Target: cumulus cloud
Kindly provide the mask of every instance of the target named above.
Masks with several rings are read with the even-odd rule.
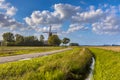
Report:
[[[97,33],[100,34],[115,34],[120,32],[120,22],[119,24],[120,20],[120,17],[114,16],[110,15],[112,16],[108,16],[100,22],[96,22],[92,24],[92,28],[93,26],[92,30]]]
[[[117,14],[120,14],[120,6],[113,6],[106,4],[105,4],[101,7],[89,6],[90,7],[83,10],[80,6],[75,6],[68,4],[63,4],[60,3],[58,4],[53,5],[54,12],[51,12],[47,10],[39,11],[35,11],[30,15],[32,16],[28,17],[24,18],[24,19],[26,23],[27,24],[37,31],[42,31],[48,30],[48,28],[44,26],[48,26],[52,25],[56,26],[57,29],[60,29],[63,24],[67,21],[70,21],[69,27],[67,31],[64,31],[62,32],[69,33],[80,30],[86,29],[87,28],[82,25],[87,25],[92,26],[92,28],[93,32],[101,34],[111,34],[120,32],[120,27],[119,25],[120,19],[118,19],[120,16]]]
[[[30,17],[28,17],[24,18],[25,22],[29,25],[32,26],[42,24],[42,25],[45,24],[61,24],[64,20],[69,19],[69,18],[77,13],[78,10],[79,12],[80,7],[69,5],[71,4],[63,4],[59,3],[61,4],[55,4],[53,7],[55,11],[54,12],[50,12],[46,10],[42,11],[43,12],[39,11],[34,11]]]
[[[79,24],[71,24],[69,27],[68,31],[65,33],[69,33],[80,30],[83,29],[81,30],[86,30],[88,28],[86,27],[85,27]]]
[[[70,19],[70,17],[71,19],[74,14],[75,16],[78,11],[79,13],[80,7],[81,6],[75,6],[68,4],[64,4],[58,3],[60,4],[56,4],[53,6],[54,10],[53,12],[47,11],[48,10],[39,11],[35,11],[30,15],[32,16],[24,18],[25,22],[30,26],[35,28],[36,29],[37,28],[37,31],[45,30],[43,29],[46,28],[41,26],[45,25],[48,26],[52,25],[53,26],[53,30],[59,30],[62,25],[64,22],[65,21]],[[36,27],[39,26],[40,26],[40,27]]]
[[[80,10],[80,6],[75,6],[68,4],[63,4],[59,3],[61,4],[55,4],[54,7],[56,13],[60,15],[60,18],[66,19],[72,17],[70,16],[76,15],[76,13]]]
[[[24,18],[25,22],[29,25],[32,26],[36,26],[40,24],[42,25],[49,24],[59,24],[63,21],[59,18],[59,16],[52,12],[46,11],[41,11],[43,12],[38,11],[34,11],[31,16],[32,17],[28,17]]]
[[[12,6],[13,7],[8,8],[6,14],[12,16],[14,16],[16,14],[17,10],[16,8]]]
[[[18,22],[14,19],[8,16],[1,13],[0,14],[0,26],[1,28],[6,27],[11,29],[9,30],[12,30],[18,27],[22,27],[24,25],[22,23]]]
[[[6,15],[7,14],[9,16],[14,16],[16,14],[17,10],[17,8],[16,8],[9,3],[4,0],[0,0],[0,9],[4,11]]]
[[[73,22],[84,23],[90,23],[95,22],[99,20],[105,16],[105,13],[100,9],[94,10],[92,6],[90,11],[83,12],[81,13],[77,13],[77,15],[73,16],[72,19]]]
[[[25,26],[25,24],[17,21],[15,20],[14,15],[16,14],[17,10],[18,9],[13,6],[11,6],[13,5],[9,3],[4,0],[0,0],[0,12],[1,10],[0,15],[0,28],[2,29],[6,29],[7,30],[8,29],[12,31],[15,30],[25,30],[25,27],[27,29]]]
[[[107,13],[106,14],[102,19],[101,17],[100,21],[94,22],[92,24],[92,28],[93,32],[100,34],[115,34],[120,33],[120,22],[119,24],[120,20],[120,15],[117,14],[120,14],[119,7],[120,6],[111,6],[110,4],[109,8],[107,4],[107,7],[105,11],[103,11]]]

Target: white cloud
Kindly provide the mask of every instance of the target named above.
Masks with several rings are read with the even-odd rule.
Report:
[[[73,6],[69,4],[63,4],[59,3],[61,4],[55,4],[53,8],[54,8],[55,11],[54,12],[50,12],[46,10],[42,11],[43,12],[39,11],[34,11],[30,17],[28,17],[24,18],[25,22],[29,25],[31,26],[35,26],[41,24],[43,25],[48,24],[60,24],[65,20],[69,18],[77,13],[78,10],[79,12],[80,7],[76,6]]]
[[[11,8],[8,8],[6,14],[12,16],[16,14],[17,10],[16,8],[12,6]]]
[[[26,28],[24,23],[21,23],[17,21],[13,18],[17,11],[17,8],[16,8],[9,3],[4,0],[0,0],[0,12],[1,10],[0,15],[0,28],[3,29],[8,29],[12,31],[15,30],[21,30],[21,28]]]
[[[74,32],[79,30],[83,30],[87,29],[87,28],[79,24],[71,24],[69,27],[68,31],[65,33],[69,33]]]
[[[100,34],[115,34],[120,32],[120,22],[119,24],[120,20],[120,17],[111,15],[109,16],[108,16],[100,22],[96,22],[92,24],[92,28],[93,26],[92,30],[97,33]]]
[[[68,4],[64,4],[58,3],[60,4],[56,4],[53,6],[54,10],[53,12],[48,11],[48,10],[39,11],[35,11],[30,15],[32,16],[24,18],[25,22],[30,26],[37,31],[44,31],[48,30],[48,27],[44,27],[47,26],[53,25],[53,27],[56,26],[56,29],[54,28],[56,30],[60,30],[61,26],[67,21],[71,21],[70,22],[68,30],[64,31],[62,31],[60,32],[67,33],[75,32],[76,31],[86,29],[84,28],[87,28],[82,25],[87,25],[92,26],[92,28],[93,32],[101,34],[112,34],[120,32],[120,27],[119,25],[120,19],[118,19],[120,16],[120,15],[117,14],[120,14],[120,6],[113,6],[106,4],[105,4],[101,7],[89,6],[90,7],[83,10],[80,6],[75,6]]]
[[[10,30],[14,30],[15,29],[24,27],[24,24],[16,21],[15,19],[8,16],[4,14],[0,13],[0,28],[9,28]]]
[[[46,11],[41,11],[43,12],[38,11],[34,11],[31,16],[32,17],[28,17],[24,18],[25,22],[29,25],[32,26],[36,26],[42,24],[40,25],[53,24],[59,24],[63,21],[59,18],[59,16],[52,12]]]
[[[17,8],[16,8],[9,3],[4,0],[0,0],[0,9],[4,11],[4,13],[8,15],[9,16],[14,16],[16,14],[17,10]]]
[[[52,25],[53,30],[59,30],[62,25],[64,22],[65,21],[77,13],[78,10],[79,12],[80,8],[79,6],[73,6],[69,4],[63,4],[59,3],[61,4],[55,4],[53,7],[55,11],[51,12],[46,10],[42,11],[35,11],[30,15],[32,16],[28,17],[24,18],[24,19],[26,23],[37,31],[45,31],[45,27],[43,26],[48,26]]]
[[[120,6],[110,6],[112,5],[108,6],[108,5],[106,6],[110,8],[106,8],[105,13],[106,11],[106,15],[101,19],[99,20],[101,21],[93,22],[92,24],[92,28],[93,32],[97,33],[98,34],[115,34],[120,33],[120,22],[119,24],[120,20],[120,15],[117,14],[120,14],[119,7]]]
[[[90,23],[95,22],[99,20],[105,16],[105,13],[100,9],[94,10],[93,6],[92,8],[91,6],[90,11],[83,12],[79,13],[76,13],[78,14],[72,17],[73,22],[84,23]]]
[[[68,4],[64,4],[58,3],[60,4],[55,4],[54,7],[56,13],[60,15],[61,18],[65,19],[69,18],[74,15],[76,15],[76,13],[80,10],[80,6],[75,6]]]

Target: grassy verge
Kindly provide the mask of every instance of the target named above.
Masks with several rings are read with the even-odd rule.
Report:
[[[96,59],[95,68],[94,76],[94,80],[118,80],[119,79],[120,71],[120,52],[116,52],[102,49],[91,48],[90,50],[94,53]]]
[[[93,54],[90,54],[88,50],[83,50],[82,52],[80,48],[75,48],[72,50],[67,51],[52,55],[46,56],[39,58],[37,58],[26,61],[11,62],[11,63],[0,64],[0,80],[84,80],[85,76],[86,78],[86,74],[88,71],[88,65],[90,62],[92,55]]]
[[[49,51],[56,50],[64,48],[65,47],[0,47],[0,56],[10,56],[14,55],[27,54],[33,53],[44,52]]]

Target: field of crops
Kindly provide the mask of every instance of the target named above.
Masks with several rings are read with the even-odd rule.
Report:
[[[56,50],[64,48],[65,47],[0,47],[0,56],[8,56],[15,55],[26,54],[33,53],[44,52],[49,51]]]
[[[114,50],[113,46],[111,49],[113,49],[111,50],[104,50],[108,48],[109,47],[105,48],[107,47],[102,47],[105,49],[95,48],[90,48],[90,50],[94,53],[96,61],[95,64],[94,79],[95,80],[119,80],[120,70],[120,52],[111,51]]]
[[[120,52],[120,47],[118,46],[107,46],[105,47],[95,47],[98,48],[102,49],[111,50],[116,52]]]
[[[89,50],[82,49],[78,48],[75,48],[72,50],[67,51],[52,55],[48,56],[40,57],[42,58],[37,58],[29,60],[23,61],[12,62],[10,63],[0,64],[0,80],[85,80],[83,79],[87,76],[86,72],[87,73],[89,69],[88,68],[89,65],[91,60],[92,54],[90,54]]]

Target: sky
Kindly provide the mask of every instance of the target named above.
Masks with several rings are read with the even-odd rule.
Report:
[[[94,45],[113,44],[120,44],[120,0],[28,0],[0,0],[0,40],[2,40],[2,34],[6,32],[11,32],[15,34],[20,34],[26,36],[28,36],[33,35],[38,37],[38,39],[41,34],[43,34],[47,40],[48,35],[42,32],[47,31],[48,31],[51,24],[52,28],[52,31],[57,31],[57,33],[62,40],[65,36],[66,37],[70,38],[71,42],[79,43],[81,45]]]

